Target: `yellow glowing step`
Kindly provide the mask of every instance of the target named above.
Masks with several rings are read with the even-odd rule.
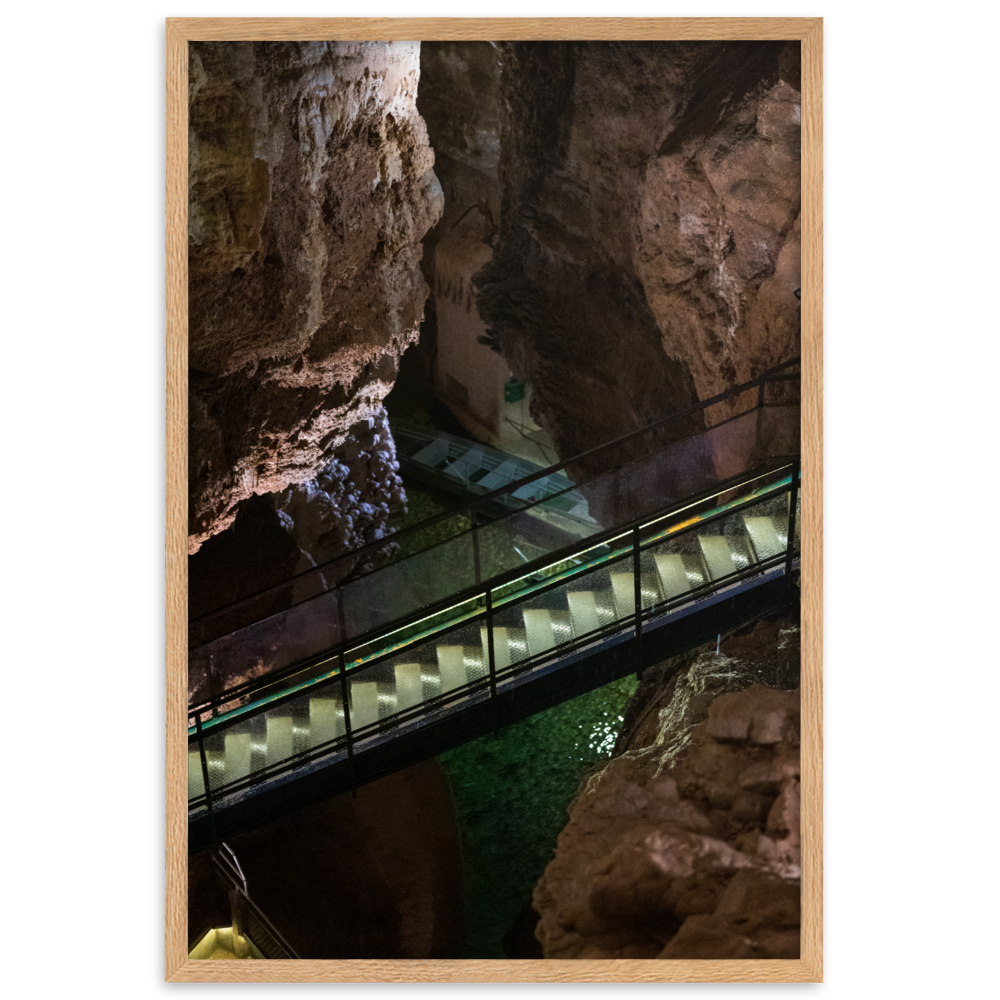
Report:
[[[599,628],[600,624],[594,593],[589,591],[567,592],[568,606],[575,636],[580,636]]]
[[[611,579],[618,619],[634,616],[635,611],[635,601],[634,580],[633,573],[611,573]]]
[[[345,734],[344,709],[340,698],[311,698],[309,702],[310,728],[310,742],[313,747],[327,742]]]
[[[527,636],[528,647],[530,655],[535,655],[546,651],[554,646],[555,642],[550,613],[545,609],[524,609],[523,614]]]
[[[378,721],[378,697],[377,684],[373,682],[352,681],[349,688],[350,692],[350,723],[353,731]]]
[[[395,665],[394,669],[397,698],[397,710],[404,711],[420,704],[423,700],[423,686],[421,676],[421,663],[404,663]]]
[[[698,540],[711,578],[715,580],[733,573],[736,569],[728,543],[724,536],[701,535]]]
[[[441,685],[441,693],[443,694],[462,686],[466,683],[466,671],[464,647],[460,645],[443,645],[436,647],[438,660],[438,666]]]
[[[762,516],[758,517],[744,517],[743,519],[758,556],[762,560],[785,553],[785,545],[771,517]]]

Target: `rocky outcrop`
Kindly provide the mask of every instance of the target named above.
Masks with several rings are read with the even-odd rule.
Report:
[[[356,424],[379,417],[382,400],[392,386],[401,352],[416,339],[427,288],[420,271],[421,239],[441,214],[442,198],[425,129],[415,104],[419,74],[419,43],[333,42],[192,43],[190,73],[189,342],[190,381],[189,476],[189,547],[191,552],[234,521],[240,503],[255,494],[276,493],[316,478]]]
[[[499,47],[492,42],[450,41],[446,42],[424,42],[421,46],[421,87],[417,106],[425,121],[435,156],[436,174],[440,180],[445,200],[443,215],[425,239],[424,270],[430,277],[434,270],[434,249],[439,239],[450,233],[457,223],[471,214],[483,219],[488,235],[499,221],[501,197],[498,169],[500,157],[500,112],[499,95],[502,70]]]
[[[798,349],[799,102],[795,47],[777,43],[581,43],[517,42],[499,46],[502,210],[496,252],[477,277],[480,312],[513,371],[535,388],[532,412],[565,458],[655,421],[795,355]],[[683,439],[698,430],[699,422],[677,422],[672,435]]]
[[[555,856],[535,890],[532,906],[542,916],[535,932],[548,958],[789,958],[799,956],[801,869],[799,829],[799,694],[797,688],[771,685],[797,685],[797,628],[769,622],[734,637],[727,655],[713,650],[676,659],[649,671],[628,716],[620,753],[590,779],[571,809],[569,823],[560,835]]]
[[[377,549],[355,557],[348,554],[384,536],[389,515],[406,501],[386,412],[380,408],[375,415],[352,426],[315,478],[277,493],[251,497],[240,504],[233,524],[204,543],[188,560],[189,616],[193,620],[269,588],[274,588],[316,566],[337,559],[319,574],[297,580],[255,605],[260,618],[341,582],[358,569],[370,570],[386,551]]]
[[[379,410],[376,415],[354,426],[316,478],[289,488],[272,498],[284,526],[300,547],[301,555],[296,572],[301,572],[344,553],[352,552],[382,537],[390,513],[404,504],[405,496],[393,439],[384,410]],[[353,571],[357,562],[345,559],[325,572],[326,584],[332,586]]]

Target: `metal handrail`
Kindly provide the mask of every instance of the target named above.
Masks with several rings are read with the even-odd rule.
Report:
[[[305,688],[314,686],[318,689],[340,680],[341,685],[346,683],[346,674],[368,669],[376,664],[397,654],[401,648],[395,646],[379,653],[348,671],[343,668],[343,650],[325,654],[316,662],[304,664],[299,671],[336,660],[338,665],[329,675],[309,678],[285,691],[279,691],[263,700],[236,708],[219,718],[202,723],[200,719],[212,706],[207,704],[198,706],[192,713],[195,719],[193,738],[201,745],[205,729],[221,730],[301,697]],[[677,538],[694,531],[699,531],[719,520],[760,503],[766,496],[791,492],[793,508],[800,478],[794,474],[787,479],[773,483],[765,495],[751,495],[729,503],[712,515],[673,532],[666,529],[659,535],[648,536],[640,541],[640,547],[644,549],[659,542],[666,534]],[[480,592],[485,604],[459,620],[444,624],[433,633],[443,637],[458,628],[491,618],[493,609],[485,597],[496,588],[491,582]],[[614,529],[618,539],[638,531],[641,525],[648,528],[671,517],[669,511],[651,514],[630,525]],[[528,593],[522,594],[505,606],[514,607],[529,599],[563,584],[565,573],[541,582]],[[679,605],[698,598],[699,593],[708,594],[727,584],[727,579],[713,581],[693,590],[680,598],[659,603],[665,608],[674,604]],[[761,572],[763,567],[785,564],[784,574],[790,574],[790,564],[785,554],[778,559],[758,559],[749,570],[751,576]],[[244,693],[241,697],[251,697],[264,691],[270,685],[259,679],[256,689]],[[790,521],[787,551],[794,549],[794,521]],[[610,552],[605,558],[614,559],[623,554],[635,542],[630,540],[619,553]],[[648,615],[637,612],[636,623],[637,632],[641,630],[641,623]],[[621,629],[623,619],[606,626],[613,632]],[[222,698],[222,703],[230,703],[235,699],[231,694]],[[423,641],[427,637],[414,635],[409,642]],[[350,725],[346,724],[350,747]],[[739,573],[734,573],[733,580],[739,578]],[[792,468],[798,471],[796,462]],[[590,547],[599,548],[599,543]],[[381,637],[387,636],[383,630]]]
[[[764,476],[779,475],[783,470],[796,468],[793,462],[763,470],[757,470],[734,477],[660,510],[648,513],[590,536],[576,543],[538,557],[530,562],[499,574],[481,583],[454,593],[408,615],[394,620],[359,636],[348,639],[288,667],[234,687],[188,707],[190,716],[199,717],[203,714],[235,700],[250,697],[275,685],[280,685],[296,675],[370,644],[387,635],[443,613],[451,607],[481,598],[485,609],[486,596],[501,587],[533,574],[550,565],[572,559],[574,555],[597,548],[647,522],[664,519],[728,491],[739,485],[747,485]],[[677,534],[684,534],[715,519],[711,518]]]
[[[247,882],[235,854],[230,846],[222,841],[213,855],[213,861],[216,868],[230,886],[230,899],[234,932],[248,937],[266,958],[279,959],[295,959],[299,957],[255,902],[250,898],[247,887]],[[266,933],[274,940],[282,954],[265,954],[266,943],[248,936],[238,913],[240,904],[250,911],[259,922]]]
[[[223,794],[233,794],[291,772],[334,751],[346,749],[350,758],[353,744],[377,734],[382,730],[392,731],[428,713],[428,707],[441,711],[479,691],[486,691],[495,708],[497,694],[489,676],[484,676],[387,720],[378,720],[359,729],[352,729],[348,722],[346,732],[323,743],[309,748],[222,787]],[[703,586],[688,594],[663,601],[638,613],[635,621],[626,617],[607,624],[496,671],[496,681],[504,681],[530,671],[556,657],[563,658],[584,647],[635,629],[638,638],[641,623],[650,621],[697,598],[699,593],[704,597],[714,592],[763,574],[772,573],[783,566],[786,557],[780,553]],[[193,800],[195,809],[200,806],[200,798]],[[212,810],[212,801],[206,798],[205,804]],[[487,620],[483,614],[478,620]]]
[[[779,374],[802,362],[799,356],[759,374],[756,378],[659,420],[640,429],[615,438],[490,492],[477,496],[475,500],[441,512],[431,517],[367,543],[347,553],[343,553],[284,580],[231,603],[206,613],[191,621],[190,625],[195,626],[218,615],[229,613],[270,593],[293,584],[298,580],[368,553],[372,553],[426,528],[471,511],[501,497],[512,493],[535,481],[610,448],[618,446],[662,428],[670,423],[736,397],[756,387],[762,388],[767,382],[790,381],[790,376]],[[536,504],[525,504],[524,510]],[[544,503],[544,498],[534,503]],[[758,407],[764,404],[762,397]]]

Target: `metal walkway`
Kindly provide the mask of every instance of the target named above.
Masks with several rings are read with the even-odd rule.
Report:
[[[408,476],[430,487],[462,497],[500,493],[480,504],[483,513],[499,516],[522,509],[532,510],[536,501],[551,500],[543,509],[560,515],[569,534],[581,534],[574,522],[580,522],[587,533],[597,525],[589,512],[587,501],[571,480],[561,473],[548,471],[529,461],[480,443],[399,419],[392,419],[390,423],[401,467]],[[531,480],[521,486],[521,480]]]
[[[738,475],[684,500],[632,518],[537,559],[453,591],[448,598],[382,624],[363,635],[333,643],[324,652],[191,707],[189,738],[189,849],[193,851],[335,793],[345,791],[635,671],[793,600],[799,545],[799,476],[797,460]]]

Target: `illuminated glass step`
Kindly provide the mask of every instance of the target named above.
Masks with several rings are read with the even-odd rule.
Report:
[[[699,535],[698,540],[710,576],[714,581],[733,573],[738,567],[734,562],[733,555],[726,537],[713,535]]]
[[[749,517],[744,515],[743,519],[758,557],[763,560],[785,553],[787,542],[787,521],[780,519],[777,525],[774,518],[763,516]]]
[[[532,656],[549,650],[556,644],[553,632],[550,612],[546,609],[524,609],[523,614],[527,636],[528,651]]]
[[[574,636],[580,636],[586,634],[600,627],[595,595],[592,591],[567,592],[569,611],[573,625]]]

